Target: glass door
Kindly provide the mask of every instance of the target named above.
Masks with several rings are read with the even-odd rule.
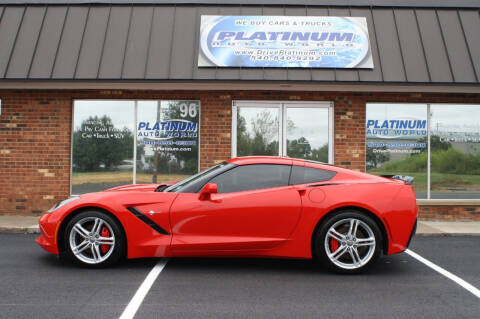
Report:
[[[296,104],[285,104],[286,120],[286,155],[293,158],[300,158],[328,163],[329,161],[329,107],[319,107],[314,105]]]
[[[281,119],[281,103],[270,103],[244,102],[239,106],[234,108],[234,121],[236,124],[232,126],[234,129],[233,135],[236,145],[235,152],[235,156],[263,155],[278,156],[282,154],[281,131],[280,119]]]
[[[333,163],[333,110],[330,102],[287,102],[265,101],[234,101],[232,111],[232,157],[255,155],[286,156],[294,158],[301,158],[324,162]]]

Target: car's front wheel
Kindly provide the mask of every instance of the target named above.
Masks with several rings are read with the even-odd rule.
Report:
[[[101,267],[110,265],[120,260],[123,256],[125,242],[122,229],[118,222],[106,213],[98,211],[85,211],[73,217],[67,224],[64,234],[64,244],[66,257],[72,262],[86,266],[95,267]]]
[[[327,218],[317,231],[314,240],[314,255],[325,266],[337,272],[346,273],[355,273],[363,271],[375,262],[381,254],[382,244],[382,237],[380,229],[374,220],[368,216],[358,211],[349,210],[338,213]]]

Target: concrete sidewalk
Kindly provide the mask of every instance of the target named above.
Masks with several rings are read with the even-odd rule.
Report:
[[[38,221],[40,217],[38,216],[33,216],[11,215],[0,215],[0,233],[39,233]]]
[[[419,221],[416,234],[421,236],[424,235],[473,235],[480,236],[480,221]],[[0,215],[0,233],[39,233],[38,222],[39,216],[4,215]]]

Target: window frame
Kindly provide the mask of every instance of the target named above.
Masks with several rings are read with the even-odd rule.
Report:
[[[328,164],[334,164],[334,105],[332,101],[285,101],[263,100],[233,100],[232,105],[231,154],[232,158],[237,157],[237,112],[239,107],[262,108],[274,108],[278,109],[279,117],[279,156],[287,157],[287,134],[286,130],[287,126],[287,108],[326,108],[328,111]]]
[[[196,173],[200,172],[200,161],[201,139],[201,121],[202,101],[199,99],[130,99],[113,98],[111,99],[104,98],[100,98],[96,99],[73,99],[72,102],[71,129],[70,134],[71,134],[70,145],[70,172],[69,193],[71,197],[77,194],[72,194],[73,172],[73,144],[75,125],[75,105],[77,101],[85,102],[92,101],[129,101],[134,103],[134,129],[133,134],[134,139],[132,147],[133,147],[133,157],[132,184],[130,185],[136,184],[136,167],[137,151],[138,117],[138,102],[147,101],[161,102],[164,101],[198,101],[199,105],[198,118],[198,150],[197,171]]]
[[[476,205],[480,204],[480,199],[450,199],[446,198],[442,199],[432,199],[431,196],[431,127],[430,129],[431,121],[431,106],[439,105],[456,107],[460,105],[465,106],[480,107],[480,104],[470,103],[459,103],[445,102],[441,103],[423,102],[380,102],[377,101],[373,102],[365,102],[365,118],[364,129],[366,133],[367,109],[369,105],[394,105],[417,104],[425,105],[427,113],[427,126],[426,124],[427,132],[427,198],[420,199],[416,199],[417,204],[432,205],[467,205],[469,204]],[[367,138],[365,133],[365,155],[367,151]],[[364,171],[368,173],[366,167],[366,161],[365,159]]]

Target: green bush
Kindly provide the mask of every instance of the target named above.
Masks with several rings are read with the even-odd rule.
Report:
[[[465,174],[480,175],[480,152],[473,154],[467,154],[453,148],[452,146],[447,149],[439,149],[431,151],[431,166],[432,172],[455,174]],[[413,154],[407,158],[390,163],[385,164],[384,170],[391,171],[416,172],[425,172],[427,164],[427,153],[424,152],[419,154]]]

